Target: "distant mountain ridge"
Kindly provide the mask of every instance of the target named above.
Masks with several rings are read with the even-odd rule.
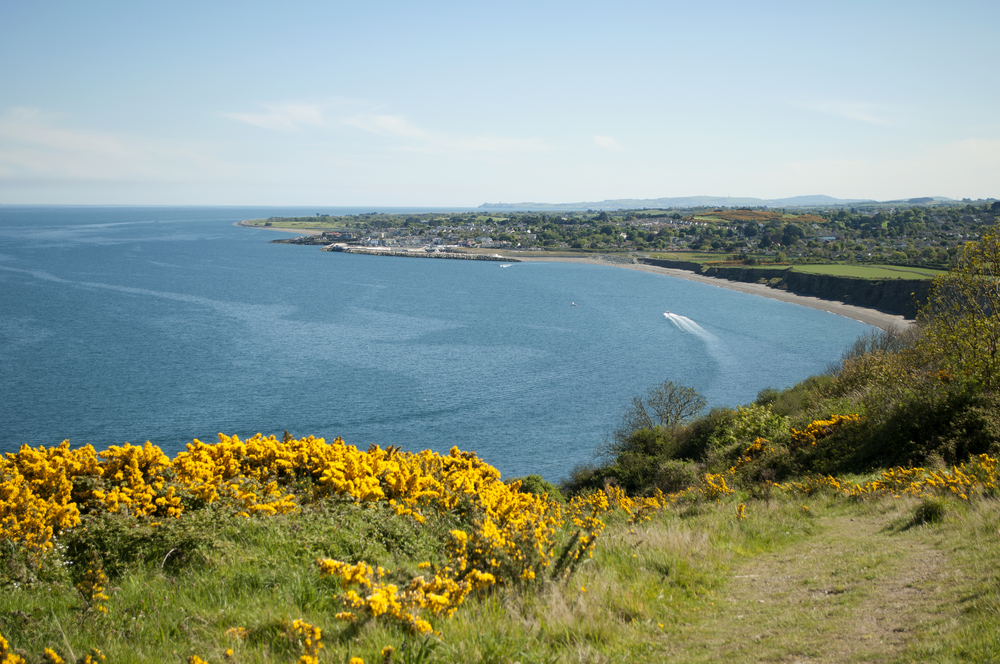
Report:
[[[843,205],[876,202],[871,199],[840,199],[824,195],[808,195],[777,199],[765,199],[746,197],[696,196],[686,197],[667,197],[652,199],[610,199],[598,202],[583,202],[554,204],[529,202],[515,203],[484,203],[478,207],[488,209],[591,209],[602,210],[652,208],[680,208],[721,206],[730,207],[801,207]]]

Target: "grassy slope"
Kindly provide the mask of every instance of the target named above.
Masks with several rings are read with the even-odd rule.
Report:
[[[915,498],[854,504],[841,497],[789,497],[776,493],[767,500],[747,501],[747,520],[734,518],[738,495],[717,503],[676,505],[638,526],[613,515],[595,554],[569,582],[549,584],[526,593],[510,587],[466,604],[450,621],[435,622],[441,638],[413,640],[397,628],[377,621],[346,628],[332,617],[341,608],[335,585],[319,579],[311,559],[319,555],[341,555],[406,569],[433,553],[433,532],[389,511],[338,504],[309,509],[300,514],[249,520],[212,519],[198,526],[199,543],[173,563],[155,558],[112,581],[108,615],[80,614],[81,600],[55,569],[46,583],[22,585],[0,596],[0,624],[15,651],[36,656],[46,646],[79,655],[95,645],[104,649],[109,662],[180,661],[195,653],[211,661],[225,661],[224,650],[233,648],[236,662],[294,661],[303,651],[287,624],[297,617],[324,628],[322,662],[339,662],[356,655],[374,663],[385,644],[403,648],[393,661],[463,662],[530,662],[731,661],[985,661],[1000,657],[998,588],[1000,508],[994,498],[968,503],[947,501],[943,523],[914,526]],[[225,632],[236,626],[252,630],[245,641]],[[420,646],[430,650],[416,658]]]
[[[872,266],[837,264],[825,264],[821,265],[796,265],[793,269],[798,272],[862,278],[869,279],[930,279],[945,273],[941,271],[915,267],[885,266],[876,265]]]

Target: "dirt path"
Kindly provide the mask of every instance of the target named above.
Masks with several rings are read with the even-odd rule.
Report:
[[[948,578],[954,573],[945,555],[922,539],[918,527],[910,530],[888,530],[889,516],[831,516],[819,520],[817,534],[779,553],[755,557],[737,570],[716,601],[713,613],[687,630],[670,655],[684,661],[755,662],[862,662],[891,660],[912,639],[916,626],[947,617],[947,605],[955,606],[955,596]]]

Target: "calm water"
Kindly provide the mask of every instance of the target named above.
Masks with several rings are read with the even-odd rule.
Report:
[[[149,440],[173,454],[194,438],[212,441],[217,433],[338,436],[362,448],[373,442],[410,449],[472,449],[508,476],[537,472],[555,481],[584,460],[611,429],[630,397],[667,378],[698,388],[713,406],[749,403],[763,386],[785,387],[823,369],[869,326],[827,313],[674,278],[611,267],[553,263],[521,263],[502,269],[499,263],[358,256],[323,252],[314,247],[267,244],[281,233],[233,227],[234,222],[251,217],[336,211],[332,209],[174,208],[0,208],[0,451],[15,451],[20,444],[92,443],[96,447]]]

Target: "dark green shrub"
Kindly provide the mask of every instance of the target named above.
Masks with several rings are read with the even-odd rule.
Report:
[[[756,399],[754,403],[761,406],[768,406],[774,403],[780,395],[781,392],[771,387],[767,387],[760,390],[757,395]]]
[[[595,466],[591,464],[579,464],[571,469],[569,477],[560,482],[560,488],[564,495],[571,496],[595,491],[603,488],[605,480],[613,476],[609,466]]]
[[[219,541],[215,535],[218,525],[217,520],[227,518],[214,510],[206,509],[199,512],[186,514],[180,519],[166,518],[157,527],[122,514],[97,513],[84,516],[82,525],[69,531],[64,537],[65,557],[74,570],[84,569],[95,560],[99,561],[106,573],[113,578],[122,574],[135,564],[156,563],[165,571],[175,573],[183,568],[200,565],[208,561],[208,555],[218,547]]]
[[[950,429],[943,442],[941,453],[951,463],[959,462],[969,457],[984,454],[997,455],[1000,451],[1000,396],[993,394],[975,394],[964,403],[959,411],[955,413],[950,423]]]
[[[561,502],[565,502],[565,498],[558,488],[537,474],[533,474],[520,478],[515,478],[506,482],[509,484],[514,481],[521,481],[520,490],[523,493],[528,493],[538,495],[548,494],[549,498]]]
[[[673,459],[668,459],[660,462],[653,481],[654,486],[665,493],[673,493],[684,489],[697,483],[700,469],[698,465],[690,461]]]
[[[776,395],[770,405],[774,413],[791,417],[806,413],[822,400],[834,383],[834,377],[826,374],[810,377]]]
[[[685,429],[679,433],[674,455],[675,458],[684,458],[700,460],[704,460],[709,449],[713,433],[719,428],[730,423],[735,419],[736,411],[729,408],[713,408],[709,413],[693,422]]]

